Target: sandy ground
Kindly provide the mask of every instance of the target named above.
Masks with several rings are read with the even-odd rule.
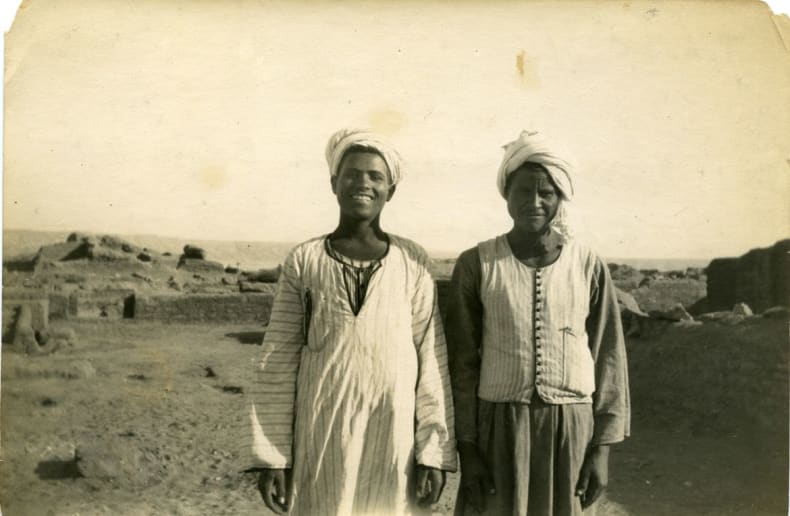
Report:
[[[79,335],[79,345],[42,358],[2,353],[2,463],[0,467],[0,503],[4,515],[183,514],[266,514],[254,485],[254,476],[243,473],[244,459],[237,437],[246,423],[244,389],[252,377],[262,327],[175,326],[131,321],[67,322]],[[598,515],[787,514],[788,392],[787,321],[758,320],[738,327],[671,328],[654,338],[629,342],[634,413],[633,437],[612,451],[608,497],[598,508]],[[452,474],[436,513],[451,513],[458,479]],[[80,478],[74,461],[75,449],[88,476]]]

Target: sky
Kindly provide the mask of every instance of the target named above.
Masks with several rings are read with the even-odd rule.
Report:
[[[572,150],[576,196],[570,207],[578,236],[605,256],[632,258],[707,258],[736,255],[790,236],[790,20],[756,0],[661,2],[638,1],[562,2],[286,2],[183,0],[36,0],[23,3],[5,40],[3,228],[147,234],[228,240],[300,241],[333,230],[339,216],[323,154],[328,136],[343,126],[369,127],[386,135],[404,156],[406,177],[382,215],[383,229],[414,239],[430,250],[454,253],[508,230],[511,222],[494,184],[503,146],[523,129],[540,130]]]

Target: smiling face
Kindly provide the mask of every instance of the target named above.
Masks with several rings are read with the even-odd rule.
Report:
[[[558,210],[560,201],[559,193],[547,172],[539,165],[531,163],[526,163],[509,176],[506,187],[507,208],[516,228],[522,231],[530,233],[541,233],[547,230]]]
[[[332,189],[337,198],[342,214],[355,220],[372,220],[378,216],[386,203],[392,198],[396,187],[391,184],[389,170],[385,160],[378,154],[372,151],[360,150],[353,150],[346,153],[339,166],[337,175],[331,178]]]

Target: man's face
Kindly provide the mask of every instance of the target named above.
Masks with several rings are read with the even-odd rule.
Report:
[[[560,203],[560,196],[546,171],[531,164],[527,164],[513,172],[508,184],[507,197],[507,203],[508,211],[516,227],[521,230],[532,233],[542,232],[546,230],[556,214]]]
[[[337,198],[342,213],[355,219],[371,220],[378,216],[394,193],[395,187],[390,183],[388,166],[382,157],[374,152],[354,151],[345,155],[342,160],[336,176],[331,179],[332,189]]]

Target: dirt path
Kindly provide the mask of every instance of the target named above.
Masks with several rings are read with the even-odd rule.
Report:
[[[2,463],[0,467],[0,502],[4,515],[91,514],[263,514],[252,476],[244,473],[238,436],[246,422],[243,390],[252,378],[261,327],[176,326],[123,321],[68,323],[79,335],[79,346],[47,357],[25,357],[4,352],[2,359]],[[634,404],[642,400],[646,406],[635,411],[633,438],[613,451],[609,497],[599,509],[598,515],[729,514],[786,514],[787,472],[787,412],[775,414],[778,431],[756,434],[694,428],[695,418],[679,425],[657,396],[647,399],[642,385],[634,387]],[[634,352],[631,383],[657,382],[651,375],[633,377],[653,359],[647,353]],[[451,512],[458,478],[453,474],[436,512]],[[86,458],[95,475],[75,479],[74,450]],[[782,343],[782,325],[755,329],[755,336]],[[744,417],[740,412],[723,415],[723,419]],[[672,384],[661,387],[672,392]]]

